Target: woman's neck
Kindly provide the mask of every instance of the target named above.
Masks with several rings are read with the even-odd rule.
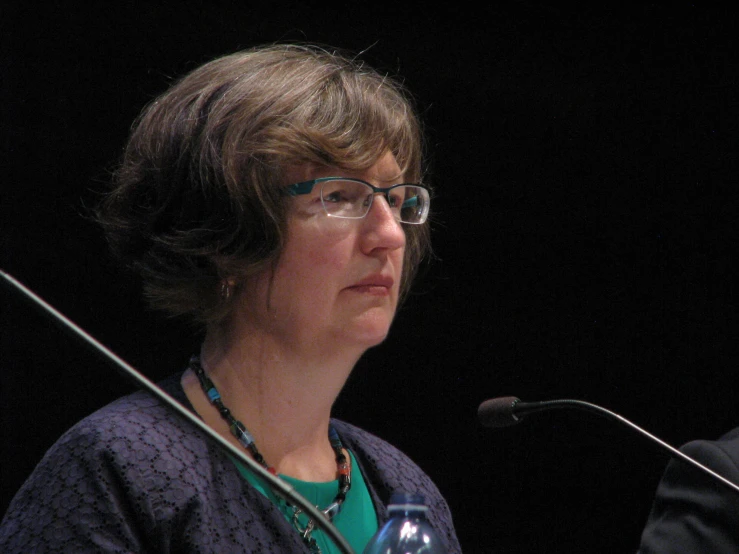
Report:
[[[284,348],[269,336],[259,336],[255,333],[243,334],[236,340],[226,333],[213,331],[208,333],[201,351],[201,363],[220,394],[224,404],[238,421],[242,422],[253,436],[257,447],[266,461],[280,473],[308,481],[332,481],[336,475],[335,455],[328,442],[328,426],[332,406],[360,353],[348,358],[340,353],[321,357],[302,355],[293,348]],[[190,401],[203,420],[226,439],[238,445],[218,411],[210,403],[194,374],[189,370],[183,377],[183,387]]]

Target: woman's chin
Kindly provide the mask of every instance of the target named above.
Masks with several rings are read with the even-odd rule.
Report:
[[[341,330],[344,340],[355,343],[368,349],[381,343],[387,338],[392,322],[392,317],[385,312],[379,313],[365,314],[360,318],[352,322]]]

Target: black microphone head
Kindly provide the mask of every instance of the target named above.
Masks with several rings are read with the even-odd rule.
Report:
[[[519,423],[522,420],[514,414],[514,408],[521,399],[510,396],[490,399],[483,402],[478,409],[478,418],[481,424],[487,427],[495,428],[509,426]]]

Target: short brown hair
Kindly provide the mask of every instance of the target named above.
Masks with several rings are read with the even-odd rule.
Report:
[[[423,149],[420,125],[411,100],[401,84],[350,57],[315,46],[279,45],[252,49],[219,58],[192,71],[146,107],[134,125],[121,163],[114,175],[113,187],[96,211],[114,253],[142,276],[145,294],[153,306],[175,315],[188,315],[201,324],[215,322],[227,315],[231,307],[220,298],[220,282],[225,278],[254,275],[277,261],[282,249],[287,216],[286,199],[279,189],[286,169],[294,164],[313,163],[351,169],[367,169],[387,151],[393,153],[407,181],[421,181]],[[405,295],[416,269],[429,248],[429,232],[426,224],[404,226],[407,242],[401,291]]]

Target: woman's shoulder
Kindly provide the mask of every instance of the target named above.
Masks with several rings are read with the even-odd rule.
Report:
[[[384,521],[387,515],[386,506],[393,492],[411,492],[421,494],[430,508],[429,519],[442,536],[448,552],[459,552],[460,549],[448,504],[434,482],[412,459],[399,449],[373,434],[348,423],[337,420],[331,421],[345,446],[351,450],[360,466],[371,493],[378,503],[376,507],[380,520]]]
[[[196,551],[214,551],[211,529],[230,529],[228,536],[221,537],[222,551],[251,550],[233,546],[239,541],[249,545],[262,539],[265,534],[248,535],[259,523],[251,508],[260,501],[258,493],[248,491],[230,460],[197,429],[168,406],[149,393],[137,392],[114,401],[74,425],[53,445],[15,496],[0,527],[0,551],[18,552],[35,551],[121,551]],[[179,378],[174,378],[158,384],[179,401]],[[238,528],[246,521],[252,524],[249,531],[232,528],[233,514],[238,514]]]
[[[346,446],[357,450],[373,452],[379,456],[386,456],[397,457],[405,463],[413,464],[412,460],[396,447],[372,433],[344,421],[333,419],[330,421],[342,439]]]
[[[370,477],[382,482],[383,486],[388,492],[399,491],[413,491],[421,493],[429,499],[441,497],[440,493],[430,477],[407,455],[398,448],[373,434],[348,423],[337,420],[331,420],[346,447],[352,450],[362,467]]]
[[[29,480],[54,478],[58,482],[68,482],[75,479],[96,480],[110,480],[114,474],[125,481],[133,483],[142,476],[171,475],[173,467],[192,465],[200,458],[207,458],[207,441],[182,417],[150,393],[140,391],[117,399],[76,423],[59,438],[46,453]],[[167,387],[173,382],[174,377],[162,383]],[[75,468],[73,472],[64,468]]]
[[[114,401],[81,420],[66,432],[57,442],[58,446],[76,444],[86,449],[90,448],[94,451],[105,449],[114,451],[125,450],[135,450],[140,458],[142,452],[150,449],[168,451],[179,442],[188,441],[194,436],[192,427],[178,414],[151,393],[142,391],[138,391]],[[162,389],[181,403],[184,395],[180,396],[175,385],[179,383],[179,376],[173,376],[158,384]]]

